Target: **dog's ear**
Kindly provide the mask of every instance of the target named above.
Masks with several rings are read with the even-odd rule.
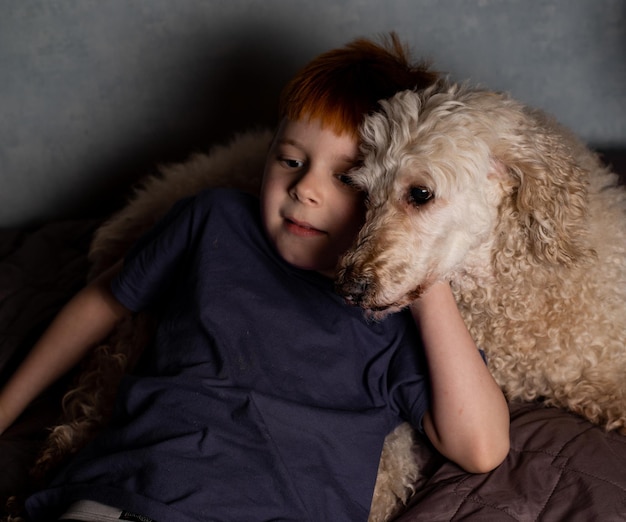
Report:
[[[522,142],[501,145],[497,159],[504,165],[509,176],[509,194],[501,209],[503,219],[499,239],[509,251],[523,249],[538,262],[570,266],[589,256],[590,252],[587,241],[588,230],[587,215],[587,172],[575,161],[572,150],[576,150],[562,134],[535,125],[516,137]]]

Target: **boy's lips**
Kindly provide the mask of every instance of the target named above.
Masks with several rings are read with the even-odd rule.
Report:
[[[317,236],[325,234],[325,232],[316,228],[308,223],[294,219],[295,218],[285,217],[284,219],[285,227],[289,232],[299,236],[306,237],[310,237]]]

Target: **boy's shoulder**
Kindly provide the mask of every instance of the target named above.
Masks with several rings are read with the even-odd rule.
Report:
[[[203,190],[194,196],[192,198],[197,205],[208,208],[213,209],[219,208],[224,209],[249,208],[254,208],[258,207],[258,197],[246,192],[232,188],[224,187],[211,187]]]
[[[259,220],[259,199],[251,194],[229,188],[207,188],[198,192],[176,200],[165,214],[151,230],[144,237],[157,237],[166,230],[182,229],[200,231],[211,227],[215,225],[222,226],[227,223],[254,223]]]
[[[190,219],[200,228],[197,230],[227,230],[242,237],[247,237],[251,234],[256,235],[260,233],[261,221],[260,203],[258,197],[246,192],[231,188],[220,187],[204,189],[191,198]]]
[[[246,192],[231,188],[217,187],[203,189],[203,190],[176,203],[181,209],[189,206],[193,214],[198,217],[212,215],[234,215],[248,214],[255,218],[259,213],[259,201],[258,197]]]
[[[202,190],[193,197],[200,203],[205,203],[213,205],[226,206],[240,206],[238,205],[252,206],[258,204],[258,197],[246,192],[237,189],[225,187],[211,187]]]

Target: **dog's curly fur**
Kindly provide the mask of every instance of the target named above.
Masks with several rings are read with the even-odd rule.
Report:
[[[211,186],[232,187],[257,194],[260,188],[266,155],[272,136],[269,130],[255,130],[237,135],[229,145],[216,147],[207,153],[198,153],[189,158],[186,162],[164,166],[159,171],[159,175],[146,177],[136,189],[128,205],[100,227],[94,237],[89,254],[91,265],[89,278],[93,279],[122,259],[132,244],[161,218],[176,201]],[[154,325],[146,315],[138,314],[122,321],[110,336],[88,356],[79,372],[77,381],[66,395],[63,402],[64,418],[52,431],[33,470],[38,483],[44,482],[60,464],[90,441],[108,420],[118,383],[124,373],[129,372],[150,340]],[[385,439],[369,521],[374,522],[389,520],[409,498],[418,479],[418,467],[414,452],[413,435],[407,424],[402,424]]]
[[[354,247],[343,259],[337,288],[351,300],[379,316],[407,305],[436,280],[450,281],[464,319],[475,341],[487,354],[491,371],[509,399],[542,400],[547,404],[563,407],[607,428],[626,432],[626,192],[615,174],[601,164],[597,156],[551,118],[500,93],[442,82],[421,93],[405,91],[382,103],[382,111],[367,118],[363,130],[364,166],[353,174],[353,181],[369,194],[367,219]]]

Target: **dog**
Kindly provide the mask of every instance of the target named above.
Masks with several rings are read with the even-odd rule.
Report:
[[[449,281],[464,320],[478,346],[485,351],[490,369],[509,400],[539,401],[571,411],[604,428],[626,433],[626,190],[596,154],[544,112],[525,106],[506,94],[463,84],[442,82],[422,92],[402,92],[381,104],[381,111],[367,117],[362,130],[362,166],[351,173],[352,183],[367,193],[367,219],[353,247],[342,259],[336,288],[350,302],[367,310],[374,317],[380,317],[409,305],[437,281]]]

